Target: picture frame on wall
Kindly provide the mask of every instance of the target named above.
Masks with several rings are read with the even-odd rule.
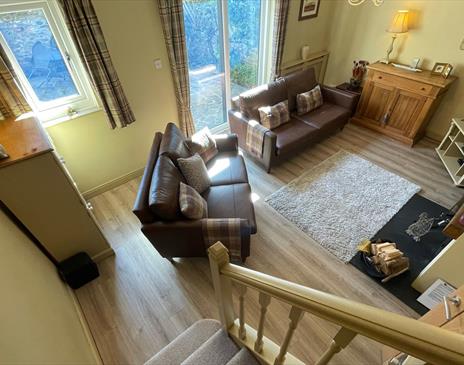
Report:
[[[320,4],[320,0],[300,0],[300,6],[299,17],[298,19],[299,21],[317,17],[319,9]]]

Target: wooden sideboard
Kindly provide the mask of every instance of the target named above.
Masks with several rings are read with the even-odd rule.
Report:
[[[57,261],[61,261],[81,251],[87,252],[94,260],[98,261],[112,254],[112,250],[93,216],[91,205],[84,200],[71,176],[64,165],[64,160],[56,153],[52,144],[38,120],[31,118],[22,120],[16,121],[12,119],[0,121],[0,142],[5,148],[10,157],[0,160],[0,200],[40,243],[47,252],[51,256]]]
[[[353,122],[377,131],[412,146],[424,135],[426,126],[439,103],[441,98],[457,77],[451,76],[446,79],[440,76],[432,75],[430,71],[416,72],[400,69],[393,66],[379,63],[375,63],[368,66],[368,72],[356,113],[352,120]]]

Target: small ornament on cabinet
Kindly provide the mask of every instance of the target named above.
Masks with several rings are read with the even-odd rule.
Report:
[[[358,90],[364,77],[367,67],[368,64],[369,66],[369,62],[364,60],[355,60],[353,61],[352,76],[349,83],[351,85],[349,86],[350,90]]]

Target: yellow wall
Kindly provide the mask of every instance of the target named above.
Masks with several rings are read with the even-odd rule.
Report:
[[[155,131],[163,130],[167,121],[178,120],[173,89],[166,50],[156,3],[150,0],[120,0],[116,1],[94,0],[94,4],[113,62],[137,120],[134,124],[122,129],[111,130],[103,112],[94,113],[51,127],[47,129],[55,144],[59,153],[65,158],[68,168],[79,186],[80,191],[84,192],[141,168],[144,166]],[[164,68],[156,70],[152,61],[160,57]]]
[[[177,114],[170,70],[158,11],[155,0],[93,0],[94,4],[112,59],[137,120],[133,125],[123,129],[111,130],[108,126],[104,112],[98,112],[56,125],[47,129],[55,144],[59,153],[65,158],[68,167],[82,192],[88,191],[117,178],[143,168],[155,131],[163,130],[167,121],[177,121]],[[328,18],[333,2],[326,0],[322,0],[319,18],[298,22],[299,0],[292,0],[290,6],[284,61],[299,59],[301,45],[309,44],[313,52],[327,48],[328,33]],[[157,58],[161,58],[164,67],[160,70],[156,70],[152,61]]]
[[[413,18],[411,24],[414,28],[406,35],[399,35],[392,57],[401,63],[409,64],[412,58],[419,57],[423,60],[422,67],[430,70],[435,62],[450,62],[455,68],[453,74],[460,77],[444,97],[442,102],[431,121],[427,129],[427,133],[431,138],[440,139],[444,135],[449,127],[450,119],[455,116],[464,116],[464,66],[464,51],[459,49],[460,44],[464,36],[463,16],[464,12],[464,0],[430,0],[420,1],[386,0],[381,7],[375,7],[370,0],[362,5],[355,7],[351,6],[344,0],[338,0],[333,14],[331,34],[329,44],[330,57],[326,77],[326,83],[335,85],[341,82],[349,80],[353,59],[365,59],[371,62],[384,58],[392,36],[386,31],[396,10],[407,9],[412,11]]]
[[[0,286],[2,293],[0,303],[0,364],[93,364],[100,360],[94,349],[90,344],[86,333],[82,325],[72,297],[66,286],[59,278],[55,268],[22,232],[0,210]]]
[[[331,19],[336,3],[334,0],[321,0],[318,16],[314,18],[298,21],[300,5],[300,0],[291,0],[290,2],[287,27],[287,31],[284,48],[283,63],[299,59],[301,58],[301,47],[304,45],[309,45],[311,53],[326,50],[328,46],[331,24]]]

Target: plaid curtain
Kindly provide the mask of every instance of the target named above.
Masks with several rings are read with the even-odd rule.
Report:
[[[195,128],[190,106],[190,89],[188,71],[188,65],[183,14],[183,7],[182,0],[158,0],[159,11],[163,29],[171,70],[175,90],[180,128],[184,134],[188,137],[195,133]]]
[[[12,67],[4,52],[3,48],[0,47],[0,120],[12,117],[17,117],[23,114],[31,111],[31,109],[19,87],[19,83],[15,81],[16,75]]]
[[[96,90],[100,97],[112,128],[121,127],[125,127],[136,120],[122,88],[120,81],[112,63],[102,31],[92,4],[90,0],[60,0],[61,5],[69,28],[84,64]]]
[[[276,3],[274,19],[274,30],[272,46],[271,78],[273,80],[280,76],[279,74],[282,61],[287,23],[289,4],[290,0],[277,0]]]

